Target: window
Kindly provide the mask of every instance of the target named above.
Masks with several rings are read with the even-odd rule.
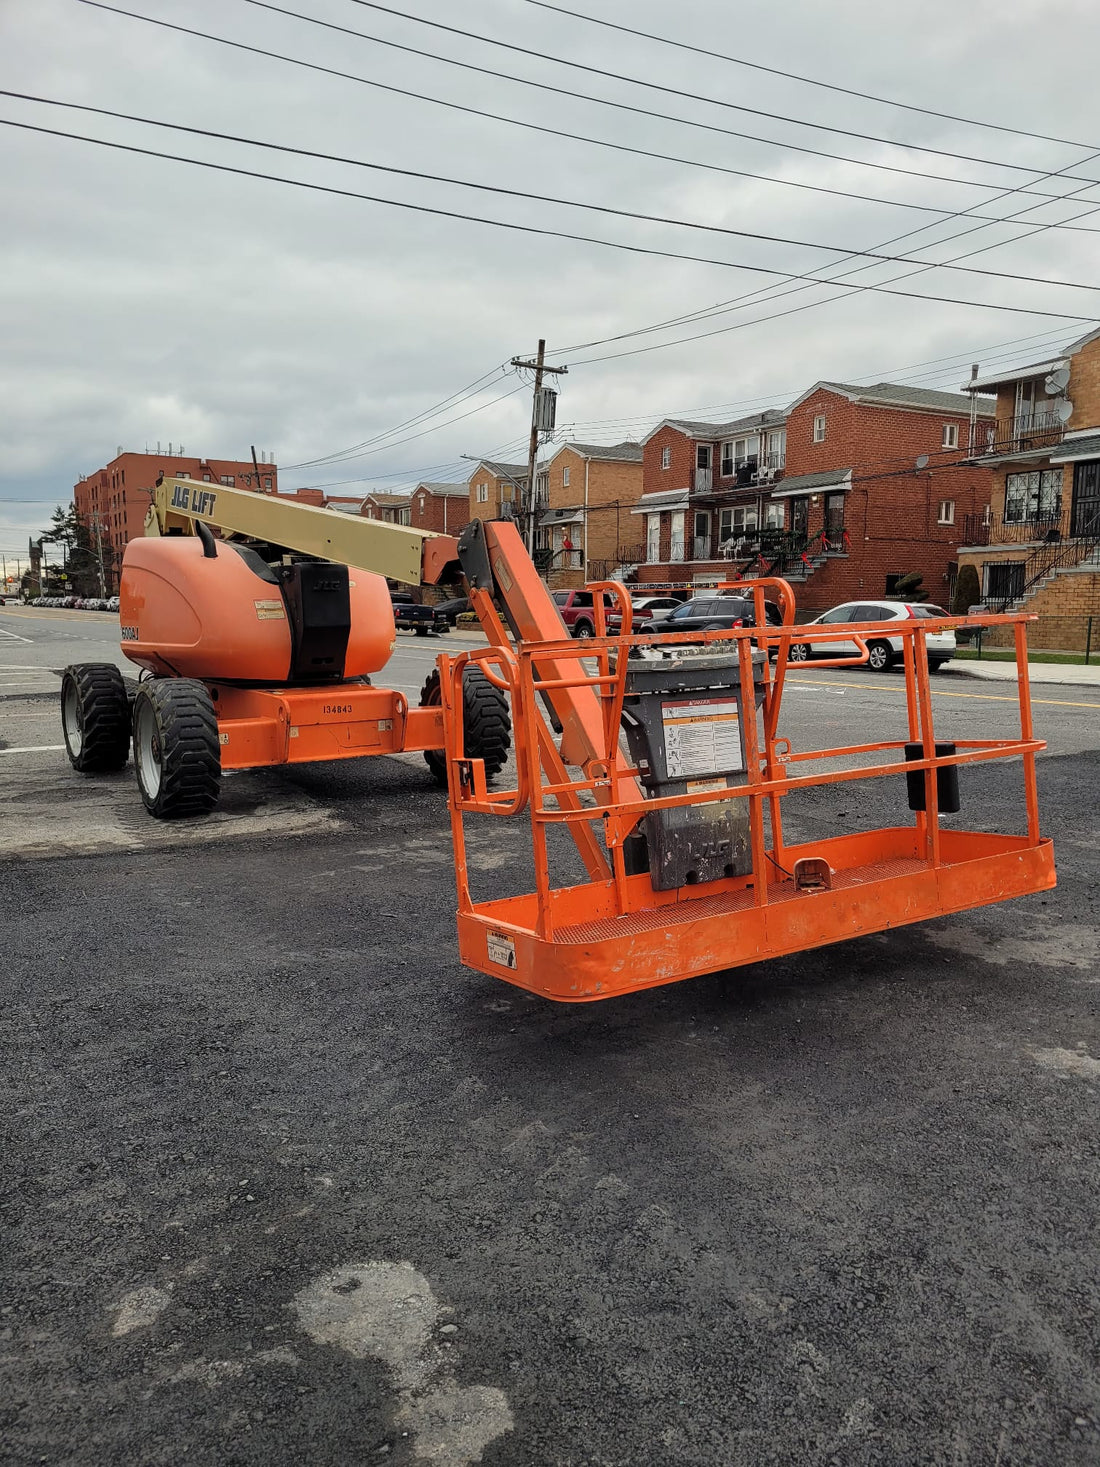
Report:
[[[720,473],[722,477],[731,477],[734,471],[734,444],[728,441],[721,444],[720,465]]]
[[[661,517],[659,513],[652,513],[647,515],[646,524],[646,557],[648,562],[655,562],[659,559],[660,543],[660,523]]]
[[[567,605],[570,597],[570,592],[566,591],[553,592],[553,600],[559,607]]]
[[[500,486],[500,496],[502,501],[512,501],[515,497],[515,486],[511,483],[505,483]]]
[[[950,500],[940,501],[938,517],[937,523],[941,525],[953,525],[955,520],[955,502]]]
[[[221,475],[219,477],[219,481],[223,486],[232,487],[235,485],[235,477],[231,475]]]
[[[696,452],[696,464],[697,468],[705,470],[711,468],[711,445],[707,444],[698,444]]]
[[[767,529],[782,529],[784,522],[784,512],[782,502],[768,502],[765,506],[764,515],[765,513],[764,524]]]
[[[488,502],[488,483],[484,483],[476,485],[476,500],[479,504]]]
[[[815,417],[813,421],[813,442],[817,443],[824,442],[826,437],[826,416],[823,414]]]
[[[661,469],[666,470],[670,468],[671,464],[671,446],[665,446],[661,452]]]
[[[212,482],[212,476],[208,473],[204,473],[202,477],[204,482]]]
[[[562,470],[562,483],[563,487],[568,487],[570,484],[570,466],[564,466]]]
[[[269,492],[272,488],[272,480],[270,476],[265,476],[263,482],[264,489]]]
[[[989,562],[984,565],[984,577],[983,598],[988,602],[1012,601],[1022,593],[1024,584],[1025,564],[1022,560],[1018,562]]]
[[[1061,518],[1062,469],[1053,470],[1012,474],[1006,475],[1004,523],[1055,522]]]
[[[846,623],[852,619],[853,606],[846,605],[835,609],[818,618],[819,624],[833,624]]]
[[[941,446],[945,449],[956,449],[958,446],[958,425],[955,423],[943,423]]]

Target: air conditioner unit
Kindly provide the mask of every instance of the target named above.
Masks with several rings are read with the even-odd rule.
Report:
[[[776,470],[773,468],[759,468],[757,477],[758,483],[767,484],[774,482],[776,475]]]

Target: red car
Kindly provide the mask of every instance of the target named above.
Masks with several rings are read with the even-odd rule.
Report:
[[[561,590],[553,592],[553,598],[571,635],[576,638],[589,638],[595,635],[594,593],[586,590]],[[604,593],[604,610],[609,612],[614,603],[613,599],[608,593]]]

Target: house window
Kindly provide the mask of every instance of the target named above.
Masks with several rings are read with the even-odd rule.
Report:
[[[817,443],[824,442],[826,437],[826,416],[823,414],[814,417],[813,424],[813,442]]]
[[[1062,469],[1006,475],[1004,523],[1058,522],[1061,512]]]
[[[783,469],[785,465],[785,455],[786,433],[785,429],[768,432],[767,439],[767,451],[765,467],[771,470],[776,471]]]
[[[570,466],[564,466],[562,470],[562,483],[563,487],[568,487],[570,484]]]
[[[265,476],[263,482],[264,488],[266,491],[270,491],[272,487],[272,480],[270,476]]]
[[[958,425],[955,423],[944,423],[942,429],[942,434],[941,447],[945,449],[956,449],[958,446]]]
[[[204,473],[202,477],[204,482],[212,482],[212,476],[208,473]]]
[[[732,441],[721,443],[720,473],[722,477],[732,477],[734,470],[734,446]]]
[[[646,518],[646,557],[648,562],[655,562],[659,559],[660,549],[660,539],[661,517],[659,513],[649,513]]]
[[[784,522],[783,502],[779,501],[770,501],[765,504],[764,519],[764,527],[770,529],[782,529]]]
[[[955,502],[950,500],[944,500],[939,502],[938,525],[953,525],[955,521]]]
[[[235,477],[231,475],[221,475],[219,477],[219,481],[223,486],[232,487],[235,485]]]
[[[501,501],[511,501],[515,498],[514,491],[514,485],[511,483],[505,483],[500,485],[500,495]]]
[[[671,446],[664,446],[661,452],[661,466],[662,470],[666,470],[670,468],[671,464]]]
[[[484,483],[476,485],[476,499],[478,503],[484,503],[488,502],[488,483]]]

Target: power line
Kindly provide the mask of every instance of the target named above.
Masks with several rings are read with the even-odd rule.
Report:
[[[502,369],[498,366],[434,406],[395,426],[347,448],[333,451],[329,454],[298,463],[284,466],[283,472],[304,468],[319,466],[335,461],[372,445],[407,427],[414,426],[443,410],[475,395],[480,386]]]
[[[723,136],[758,142],[774,147],[881,171],[986,190],[997,185],[860,159],[756,135],[617,102],[507,73],[393,41],[364,32],[322,21],[258,0],[244,0],[257,6],[384,46],[480,74],[622,111],[652,117]],[[419,93],[411,93],[359,76],[124,9],[101,0],[77,0],[82,4],[166,29],[209,40],[241,50],[327,74],[457,109],[491,117],[495,115]],[[1063,196],[1054,193],[1037,195],[1055,201]],[[525,127],[535,127],[528,123],[516,123]]]
[[[651,40],[679,49],[801,83],[879,104],[945,120],[1067,146],[1089,149],[1096,146],[980,119],[969,118],[912,104],[892,98],[885,98],[854,88],[850,88],[731,55],[572,10],[545,0],[524,0],[529,4],[601,27]]]
[[[85,104],[37,96],[0,88],[0,95],[70,110],[77,110],[135,123],[307,158],[391,174],[400,177],[445,184],[475,191],[602,214],[645,223],[653,223],[758,242],[840,253],[847,258],[863,258],[879,263],[899,263],[911,261],[911,256],[898,256],[875,251],[850,250],[824,242],[805,240],[650,214],[472,181],[281,144],[215,130],[199,128]],[[990,278],[1079,290],[1100,291],[1100,286],[1039,276],[919,260],[913,262],[931,269],[944,269]],[[737,262],[702,260],[752,273],[820,283],[834,284],[833,278],[816,276],[808,272],[794,272]],[[126,146],[78,134],[61,132],[54,134],[113,147]],[[194,163],[200,161],[129,147],[129,151]],[[0,123],[50,133],[52,129],[36,128],[1,118]],[[502,221],[477,220],[501,226]],[[375,199],[371,201],[393,203],[398,201]],[[676,258],[692,259],[697,257],[672,255]],[[530,226],[505,225],[528,230]],[[563,234],[556,237],[583,238]],[[276,179],[282,182],[299,182],[295,180]],[[421,207],[401,203],[401,207]],[[221,167],[203,162],[202,166]],[[251,174],[257,178],[271,175]],[[613,247],[628,248],[616,243]],[[658,254],[663,251],[645,251]],[[612,242],[588,241],[607,244]]]
[[[553,55],[390,7],[377,0],[351,0],[356,4],[365,8],[533,58],[668,95],[790,124],[893,147],[899,147],[944,157],[1022,172],[1042,172],[1022,165],[998,161],[915,143],[911,143],[832,126],[751,107],[661,84]],[[263,6],[265,0],[245,0],[245,3]],[[1092,149],[1096,145],[1072,145]],[[1100,181],[1074,179],[1074,181],[1096,182]]]

